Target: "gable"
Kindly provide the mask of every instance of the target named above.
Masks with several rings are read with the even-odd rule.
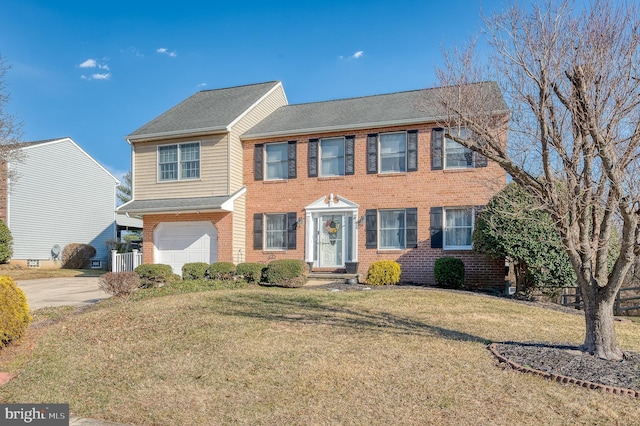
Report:
[[[191,96],[136,130],[125,138],[131,141],[148,139],[176,137],[192,134],[198,134],[227,132],[229,127],[257,102],[267,94],[281,85],[278,81],[220,89],[201,91]]]

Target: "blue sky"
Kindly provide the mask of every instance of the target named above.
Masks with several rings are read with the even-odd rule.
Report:
[[[415,1],[411,0],[379,1],[198,1],[165,2],[132,0],[103,2],[68,1],[3,0],[0,6],[0,53],[12,67],[5,78],[11,98],[8,108],[23,124],[24,140],[30,141],[70,136],[88,153],[119,178],[130,166],[130,149],[123,137],[197,91],[276,80],[282,81],[290,104],[302,103],[417,89],[437,85],[434,70],[442,61],[441,47],[463,43],[480,28],[480,8],[489,13],[502,7],[503,1]]]

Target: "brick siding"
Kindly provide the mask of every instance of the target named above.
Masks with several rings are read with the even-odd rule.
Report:
[[[250,262],[264,262],[280,258],[305,259],[305,222],[297,230],[296,250],[277,251],[257,250],[253,249],[253,217],[255,213],[275,213],[296,212],[299,217],[305,217],[305,207],[322,197],[332,193],[359,205],[358,216],[364,215],[366,209],[393,209],[418,208],[418,247],[404,250],[382,250],[365,248],[366,238],[364,223],[358,226],[358,249],[359,273],[365,274],[373,261],[380,260],[397,260],[402,266],[402,281],[424,284],[434,284],[433,268],[435,260],[444,256],[460,257],[465,263],[467,285],[477,287],[502,287],[504,283],[504,261],[490,260],[469,250],[447,250],[430,248],[430,207],[484,206],[506,183],[506,174],[499,166],[491,162],[484,168],[453,170],[431,170],[430,150],[432,127],[427,125],[381,128],[249,141],[243,141],[244,180],[247,190],[247,237],[246,260]],[[418,171],[393,174],[366,174],[366,134],[409,130],[418,130]],[[310,138],[322,138],[355,135],[355,174],[346,176],[309,178],[307,168],[307,147]],[[254,177],[254,144],[291,141],[297,139],[297,178],[281,181],[257,181]],[[145,245],[151,240],[145,235]]]

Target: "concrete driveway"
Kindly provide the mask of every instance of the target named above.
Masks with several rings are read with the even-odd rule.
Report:
[[[109,297],[109,295],[98,288],[98,283],[99,277],[67,277],[63,278],[51,278],[16,281],[17,285],[25,292],[30,310],[40,309],[44,307],[74,305],[84,305],[96,303],[98,301]]]

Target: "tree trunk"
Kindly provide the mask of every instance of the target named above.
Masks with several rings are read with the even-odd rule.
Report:
[[[619,361],[623,359],[623,353],[618,347],[615,330],[613,307],[615,300],[615,292],[612,297],[607,297],[605,292],[598,292],[587,296],[583,290],[585,310],[586,334],[583,349],[587,352],[600,358],[613,361]]]

